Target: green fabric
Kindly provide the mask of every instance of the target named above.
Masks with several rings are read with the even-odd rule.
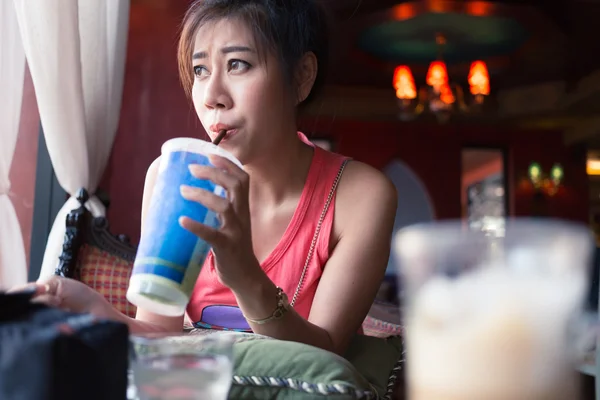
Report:
[[[402,356],[402,339],[398,336],[391,337],[386,339],[360,335],[356,335],[350,345],[344,357],[350,361],[362,376],[368,380],[380,396],[384,395],[386,391],[390,374],[393,368]]]
[[[298,343],[246,336],[235,344],[234,351],[235,358],[234,381],[229,395],[229,399],[275,399],[279,400],[328,398],[337,399],[357,399],[356,392],[371,392],[371,396],[362,398],[376,398],[384,394],[391,371],[396,362],[401,356],[401,342],[399,338],[385,339],[357,335],[349,347],[345,358],[318,348]],[[329,392],[329,394],[311,393],[291,387],[274,387],[274,385],[289,385],[290,380],[298,385],[315,389],[341,391],[347,394]]]

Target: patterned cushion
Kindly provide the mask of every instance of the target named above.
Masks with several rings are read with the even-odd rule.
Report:
[[[403,331],[403,327],[386,321],[383,321],[368,315],[364,321],[362,325],[363,331],[366,336],[370,336],[380,338],[387,338],[393,336],[400,336]]]
[[[363,322],[362,327],[364,334],[368,336],[372,336],[380,338],[387,338],[393,336],[398,336],[402,334],[403,330],[401,319],[401,308],[395,305],[376,301],[372,306],[367,316]]]
[[[133,265],[131,262],[109,253],[94,246],[83,244],[79,251],[78,264],[75,278],[99,292],[120,312],[131,317],[135,317],[136,311],[136,307],[126,300],[126,294]]]

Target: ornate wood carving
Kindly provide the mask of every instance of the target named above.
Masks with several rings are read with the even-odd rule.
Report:
[[[55,271],[55,274],[63,277],[73,278],[77,262],[77,256],[79,249],[83,243],[83,239],[86,222],[86,214],[90,212],[85,208],[85,203],[89,200],[89,195],[86,189],[82,188],[78,192],[76,197],[81,206],[71,211],[66,218],[66,229],[62,248],[62,252],[59,258],[59,264]]]
[[[87,233],[86,243],[93,245],[112,254],[129,261],[133,262],[136,252],[136,248],[131,245],[129,237],[125,235],[114,235],[110,233],[108,220],[104,217],[98,217],[93,219],[93,221]]]
[[[109,225],[108,220],[104,217],[93,217],[90,211],[85,208],[85,204],[89,198],[87,190],[82,188],[78,191],[77,198],[81,206],[69,212],[66,218],[66,231],[64,239],[62,252],[59,258],[60,262],[55,271],[55,275],[71,278],[75,278],[79,251],[83,244],[88,244],[94,246],[111,254],[129,261],[133,262],[136,252],[136,247],[132,246],[129,239],[126,235],[112,235],[109,230]]]

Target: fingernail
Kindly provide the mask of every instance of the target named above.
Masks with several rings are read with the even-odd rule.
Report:
[[[193,189],[186,185],[181,185],[180,187],[180,191],[183,196],[186,196],[191,194]]]
[[[184,228],[185,227],[185,223],[186,217],[184,216],[180,216],[178,220],[179,225]]]

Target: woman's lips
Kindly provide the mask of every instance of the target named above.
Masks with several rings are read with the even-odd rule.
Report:
[[[214,124],[209,126],[209,130],[216,133],[222,130],[230,130],[235,128],[233,126],[222,123],[217,123],[219,124]]]

